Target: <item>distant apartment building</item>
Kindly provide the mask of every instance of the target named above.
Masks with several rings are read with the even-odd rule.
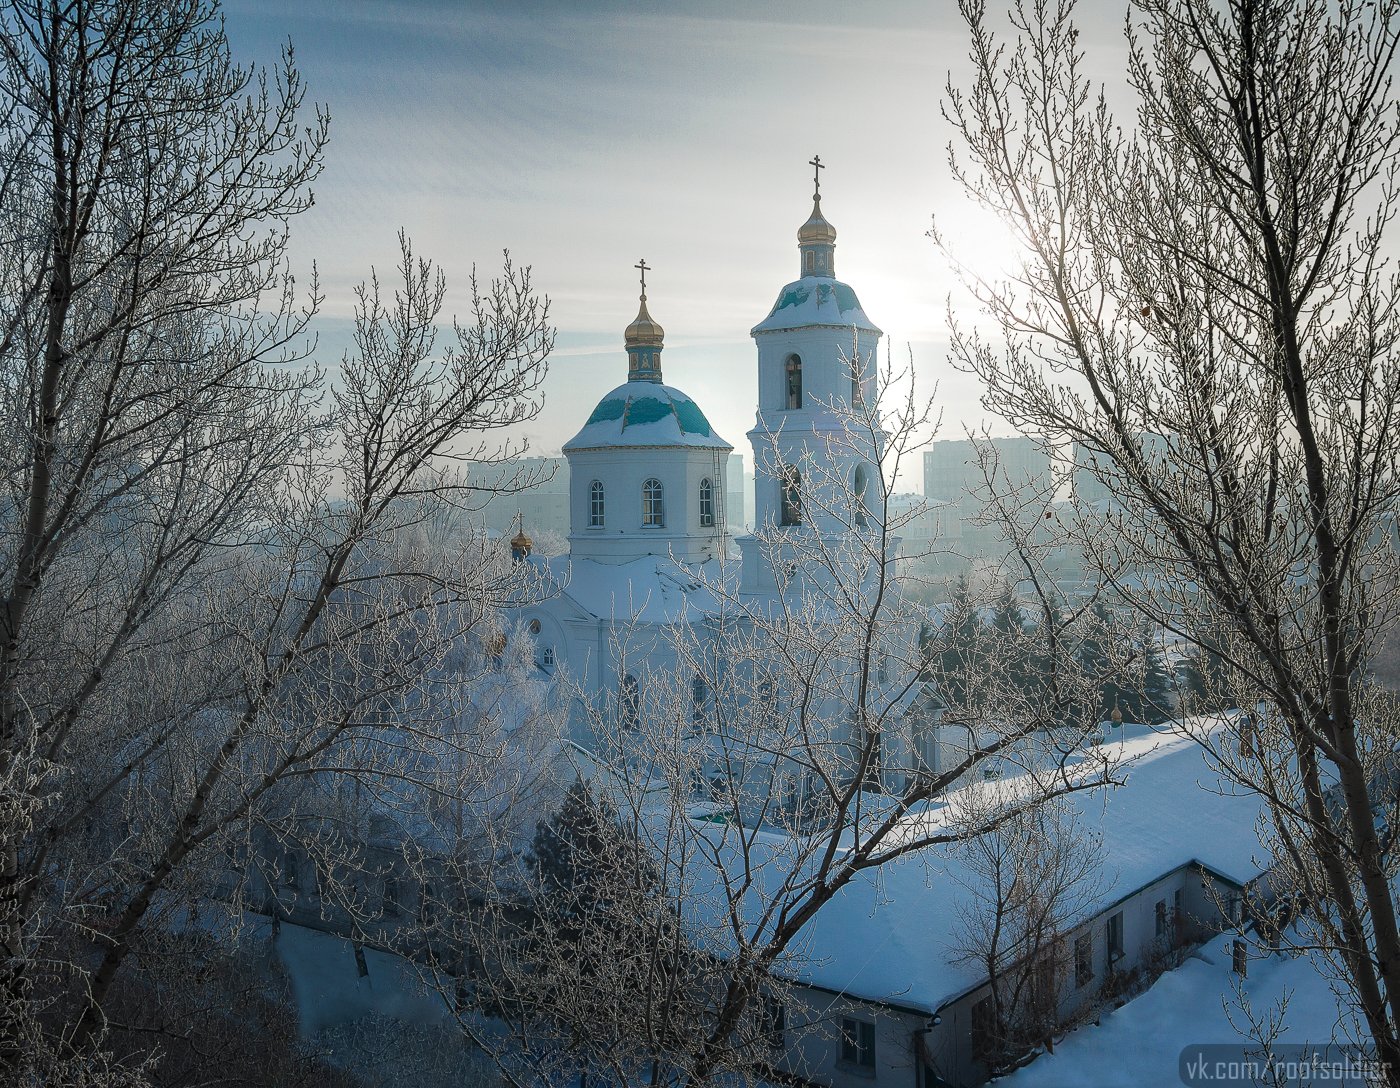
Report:
[[[936,514],[939,537],[948,555],[944,565],[951,566],[1006,554],[1006,546],[1000,529],[985,518],[988,471],[993,471],[999,495],[1012,496],[1014,505],[1039,513],[1053,495],[1054,479],[1050,458],[1037,440],[1024,437],[977,440],[944,440],[932,442],[924,453],[924,496]]]

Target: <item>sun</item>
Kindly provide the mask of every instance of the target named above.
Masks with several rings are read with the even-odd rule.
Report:
[[[1002,217],[966,197],[947,201],[935,215],[935,228],[949,260],[976,278],[986,280],[1000,280],[1014,275],[1019,271],[1027,256],[1026,246]]]

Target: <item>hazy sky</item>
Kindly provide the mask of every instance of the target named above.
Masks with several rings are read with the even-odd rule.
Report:
[[[386,273],[396,258],[396,231],[405,227],[419,252],[440,262],[449,277],[449,304],[465,311],[466,280],[473,262],[489,273],[506,247],[551,298],[559,335],[541,416],[526,429],[536,453],[552,453],[578,429],[595,401],[626,377],[621,333],[637,311],[636,261],[649,263],[649,309],[666,330],[665,379],[696,398],[722,436],[747,456],[756,389],[755,350],[747,331],[768,313],[781,286],[798,275],[795,233],[810,211],[812,155],[823,159],[823,208],[838,230],[837,269],[899,354],[912,349],[921,386],[938,383],[952,437],[977,413],[975,387],[948,368],[943,340],[951,276],[925,234],[934,213],[956,223],[968,219],[945,162],[949,131],[938,112],[948,71],[965,72],[965,35],[953,0],[617,3],[483,3],[454,0],[225,0],[227,30],[237,59],[270,61],[289,37],[310,92],[332,115],[332,142],[313,210],[293,225],[295,262],[303,272],[316,260],[328,295],[321,326],[324,362],[339,358],[355,285],[374,264]],[[1084,45],[1118,53],[1124,2],[1101,0],[1083,14]],[[995,250],[974,228],[972,244]]]

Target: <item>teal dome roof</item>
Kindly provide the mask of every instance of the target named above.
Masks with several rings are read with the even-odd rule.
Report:
[[[611,391],[602,398],[579,433],[562,447],[564,451],[624,446],[650,447],[659,446],[683,446],[731,450],[731,446],[716,434],[698,405],[688,396],[676,388],[652,381],[631,381]]]
[[[881,334],[865,314],[853,289],[845,283],[828,277],[806,276],[785,286],[768,316],[751,330],[751,334],[813,326],[827,326],[849,328],[854,325],[863,330]]]

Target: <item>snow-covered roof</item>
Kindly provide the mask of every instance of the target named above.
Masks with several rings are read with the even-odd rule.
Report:
[[[977,966],[957,962],[956,932],[959,907],[968,898],[965,884],[976,882],[952,848],[932,848],[857,877],[818,912],[793,957],[778,970],[794,980],[868,1000],[932,1012],[983,981]],[[1207,765],[1202,749],[1186,735],[1130,725],[1125,738],[1103,745],[1110,758],[1131,760],[1125,786],[1077,794],[1070,799],[1082,812],[1081,826],[1101,833],[1105,855],[1099,894],[1086,919],[1159,878],[1195,861],[1241,885],[1258,876],[1265,865],[1254,824],[1263,802],[1228,785]],[[774,888],[785,872],[780,846],[769,864],[760,867],[761,880]],[[948,805],[940,802],[913,819],[939,821]]]
[[[651,381],[630,381],[611,391],[600,400],[580,432],[562,447],[564,452],[598,448],[680,446],[730,450],[734,448],[716,434],[698,405],[687,395],[674,387]]]
[[[843,282],[827,277],[806,276],[785,286],[768,316],[751,330],[753,334],[811,326],[856,327],[879,335],[880,331],[865,314],[853,289]]]
[[[648,555],[621,565],[562,556],[549,561],[553,578],[563,594],[587,614],[601,619],[663,624],[698,622],[720,610],[720,603],[710,587],[722,578],[732,581],[738,572],[714,559],[699,565],[691,573],[666,556]]]

